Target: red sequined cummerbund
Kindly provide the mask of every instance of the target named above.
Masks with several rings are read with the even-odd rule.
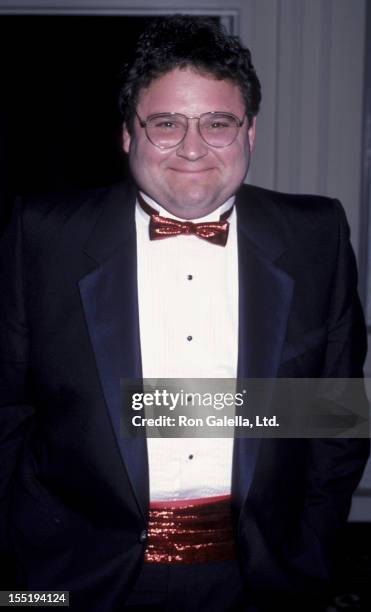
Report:
[[[186,500],[151,502],[150,507],[148,531],[148,544],[145,554],[145,561],[153,563],[192,563],[212,561],[229,560],[235,558],[235,552],[231,518],[231,495],[220,496]]]

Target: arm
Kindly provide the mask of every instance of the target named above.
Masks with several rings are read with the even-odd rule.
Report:
[[[328,569],[328,555],[340,530],[345,524],[350,508],[352,495],[359,482],[369,455],[369,439],[360,439],[333,438],[308,440],[309,448],[307,479],[307,491],[296,551],[292,551],[295,557],[295,562],[307,575],[313,573],[309,568],[316,567],[317,575],[325,579]],[[328,338],[325,361],[322,374],[323,378],[336,379],[363,378],[363,365],[367,349],[367,335],[362,311],[357,292],[357,275],[355,259],[349,240],[349,229],[344,212],[340,204],[336,201],[336,210],[338,233],[338,251],[337,264],[333,279],[332,298],[329,315]],[[317,563],[315,557],[295,554],[300,550],[314,550],[313,543],[316,542]],[[360,389],[361,399],[365,404],[365,411],[368,411],[366,394]],[[347,389],[339,384],[342,392],[347,393]]]
[[[23,443],[32,423],[33,408],[30,402],[29,377],[28,366],[29,338],[23,296],[23,265],[21,227],[20,202],[17,202],[10,222],[0,242],[0,288],[1,293],[0,308],[0,536],[1,566],[7,569],[6,574],[2,572],[0,578],[0,588],[7,589],[12,588],[11,563],[9,548],[7,522],[12,480]]]

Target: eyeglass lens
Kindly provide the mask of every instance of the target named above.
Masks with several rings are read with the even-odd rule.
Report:
[[[153,115],[147,120],[146,125],[147,135],[153,144],[161,148],[169,148],[175,146],[181,142],[184,137],[187,130],[188,120],[186,116],[176,114],[162,115]],[[237,135],[239,127],[238,120],[232,115],[220,113],[206,113],[199,118],[199,130],[201,135],[205,142],[211,146],[220,147],[227,146],[233,142]]]

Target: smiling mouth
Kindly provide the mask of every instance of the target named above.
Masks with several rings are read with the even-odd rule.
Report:
[[[189,169],[173,168],[168,168],[172,171],[187,174],[199,174],[212,170],[213,168],[193,169],[194,170]]]

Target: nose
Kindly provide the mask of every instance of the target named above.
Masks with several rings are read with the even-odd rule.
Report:
[[[188,119],[188,128],[185,137],[178,147],[176,152],[178,156],[191,161],[196,161],[207,155],[208,151],[208,147],[202,138],[199,132],[197,119]]]

